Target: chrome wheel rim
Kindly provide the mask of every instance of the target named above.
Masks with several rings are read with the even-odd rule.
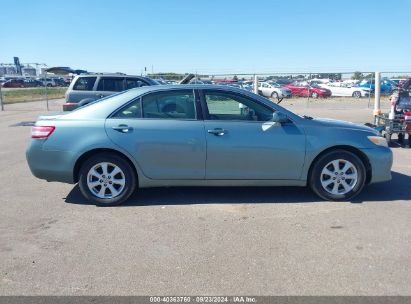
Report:
[[[112,163],[108,162],[102,162],[93,166],[89,171],[87,175],[87,185],[92,194],[97,197],[103,199],[110,199],[116,197],[121,194],[124,189],[126,180],[124,172],[116,165]]]
[[[344,195],[351,191],[356,185],[358,181],[358,173],[356,167],[350,162],[346,160],[342,159],[338,159],[330,162],[323,168],[320,178],[323,189],[329,193],[335,195]]]

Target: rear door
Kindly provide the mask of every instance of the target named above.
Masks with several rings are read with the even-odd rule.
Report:
[[[243,179],[248,180],[257,179],[282,179],[299,180],[305,156],[305,133],[291,121],[282,125],[274,126],[269,124],[274,110],[259,103],[255,100],[236,93],[231,93],[214,90],[203,90],[202,102],[206,111],[205,127],[207,144],[206,179]]]
[[[125,90],[125,78],[123,77],[108,77],[102,76],[104,77],[99,77],[99,81],[98,81],[96,90],[94,93],[96,99],[102,98],[111,95],[115,93],[120,92]]]
[[[183,89],[183,90],[176,89],[171,91],[163,92],[154,92],[137,99],[120,109],[106,120],[106,130],[109,137],[113,142],[127,150],[137,161],[145,176],[151,179],[205,179],[206,144],[203,121],[199,110],[197,94],[192,90]]]

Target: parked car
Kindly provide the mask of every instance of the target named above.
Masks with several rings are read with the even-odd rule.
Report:
[[[79,184],[81,192],[89,202],[104,206],[122,204],[138,188],[165,186],[304,186],[309,185],[316,194],[327,200],[349,200],[361,192],[366,184],[391,180],[392,153],[385,139],[372,128],[347,122],[296,115],[263,97],[234,87],[211,85],[171,85],[167,86],[145,86],[111,96],[68,113],[40,116],[32,129],[32,139],[27,151],[27,159],[31,172],[37,177],[45,180]]]
[[[63,87],[68,85],[66,81],[62,78],[53,78],[54,81],[56,86],[58,86]]]
[[[24,86],[27,87],[39,87],[43,86],[43,83],[40,81],[33,79],[24,79]]]
[[[330,97],[332,94],[330,90],[321,87],[316,84],[314,84],[310,85],[308,82],[304,81],[305,82],[300,82],[296,81],[287,85],[284,85],[284,87],[289,89],[292,93],[292,95],[303,97],[307,97],[310,96],[314,98],[323,97],[323,98]]]
[[[331,90],[332,96],[351,96],[357,98],[366,97],[370,96],[371,89],[367,88],[359,87],[354,87],[348,84],[340,82],[332,82],[324,84],[319,84],[320,87]]]
[[[56,87],[57,85],[54,79],[52,78],[39,78],[39,81],[41,81],[43,85],[43,86],[52,87]]]
[[[277,99],[286,98],[290,98],[292,95],[291,90],[280,85],[274,82],[259,82],[258,86],[258,90],[259,92],[262,96],[269,97]]]
[[[25,87],[23,79],[10,79],[8,80],[2,84],[2,87],[7,88],[23,88]]]
[[[388,79],[381,79],[380,84],[380,86],[381,94],[386,95],[387,95],[391,94],[393,90],[397,88],[397,85],[392,81]],[[367,88],[372,90],[375,91],[375,80],[373,79],[365,79],[360,82],[360,83],[356,85],[358,87]]]
[[[86,75],[79,75],[74,78],[69,87],[65,95],[65,104],[63,104],[63,111],[69,111],[87,104],[101,98],[126,90],[138,87],[156,85],[160,84],[156,81],[147,77],[115,74],[88,74]]]
[[[292,79],[285,78],[281,78],[279,79],[271,80],[274,82],[282,86],[287,85],[295,81]]]
[[[220,82],[215,85],[226,86],[228,86],[237,88],[245,90],[252,92],[253,91],[253,87],[247,84],[245,84],[241,82]]]

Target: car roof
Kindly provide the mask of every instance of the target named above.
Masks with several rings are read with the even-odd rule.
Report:
[[[96,77],[100,76],[107,77],[105,76],[112,77],[117,77],[121,78],[126,77],[132,77],[145,78],[149,78],[149,77],[137,75],[132,75],[120,74],[112,73],[114,74],[106,73],[92,73],[88,74],[81,74],[77,76],[80,77]]]

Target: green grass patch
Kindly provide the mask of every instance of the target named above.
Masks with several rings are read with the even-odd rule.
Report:
[[[3,103],[6,104],[23,102],[27,102],[41,100],[45,100],[47,95],[49,99],[58,99],[63,98],[67,88],[55,87],[48,88],[40,87],[41,88],[18,89],[2,90],[3,99]]]

